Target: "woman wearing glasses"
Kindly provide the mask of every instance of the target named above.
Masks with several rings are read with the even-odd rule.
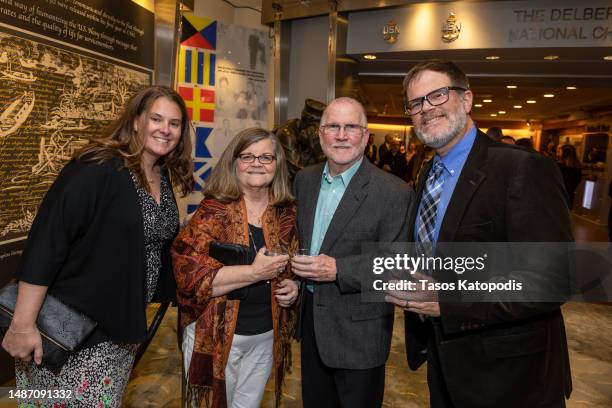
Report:
[[[181,327],[183,331],[183,348],[188,386],[187,398],[190,406],[235,407],[259,407],[267,380],[274,366],[276,401],[279,402],[283,375],[290,361],[290,341],[295,323],[292,307],[298,295],[298,286],[290,277],[287,254],[297,247],[295,231],[295,208],[288,181],[288,172],[283,148],[274,134],[258,127],[241,131],[228,145],[207,182],[203,199],[197,211],[175,241],[172,252],[177,283]],[[247,245],[258,254],[251,265],[226,266],[209,255],[210,244],[214,241]]]

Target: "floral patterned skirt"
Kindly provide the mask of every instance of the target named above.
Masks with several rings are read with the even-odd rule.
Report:
[[[104,342],[89,348],[83,349],[71,356],[57,375],[41,366],[37,366],[33,363],[25,364],[20,360],[16,360],[16,385],[18,390],[64,390],[68,392],[63,395],[71,394],[69,399],[19,400],[18,408],[64,408],[75,407],[98,408],[113,408],[121,406],[122,396],[130,375],[137,348],[135,344],[121,344],[110,342]]]

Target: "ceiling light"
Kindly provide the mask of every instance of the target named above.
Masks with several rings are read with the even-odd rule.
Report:
[[[480,104],[474,104],[475,107],[481,107],[484,105]]]
[[[495,55],[492,55],[484,57],[488,60],[496,60],[500,59],[500,57]]]
[[[566,89],[569,90],[575,90],[578,88],[574,86],[567,86]]]
[[[516,109],[521,109],[522,107],[522,105],[514,105],[513,107]]]
[[[491,117],[495,117],[498,115],[495,113],[490,114]]]
[[[604,60],[608,60],[612,61],[612,55],[607,55],[609,56],[604,56],[603,58]]]
[[[555,60],[559,58],[559,56],[557,55],[549,55],[542,57],[546,60]]]
[[[511,89],[515,89],[518,87],[515,85],[507,85],[506,88]]]
[[[546,93],[548,94],[544,94],[543,97],[547,98],[551,98],[555,97],[555,95],[551,93]]]
[[[373,60],[377,58],[376,55],[370,54],[366,54],[365,56],[364,54],[364,59],[371,60]]]
[[[492,99],[483,99],[483,102],[486,103],[491,103],[492,101]]]
[[[527,100],[526,103],[531,104],[535,104],[536,102],[536,100]]]
[[[501,110],[497,112],[500,114],[506,114],[506,111]]]

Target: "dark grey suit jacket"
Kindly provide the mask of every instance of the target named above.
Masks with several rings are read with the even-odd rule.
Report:
[[[384,365],[388,356],[392,334],[393,318],[393,306],[384,302],[374,303],[363,302],[361,298],[362,277],[373,277],[371,257],[362,251],[362,244],[370,242],[406,242],[408,235],[408,217],[410,208],[414,200],[414,193],[402,180],[379,169],[364,158],[357,172],[351,180],[340,202],[325,236],[319,253],[336,258],[337,272],[337,281],[317,284],[314,293],[314,321],[316,341],[322,361],[331,368],[366,369]],[[298,204],[297,217],[300,245],[305,248],[310,248],[317,203],[324,163],[305,168],[295,177],[294,188]]]

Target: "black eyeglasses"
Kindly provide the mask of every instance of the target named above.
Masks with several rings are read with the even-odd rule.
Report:
[[[277,158],[273,155],[267,154],[265,154],[258,156],[248,153],[244,153],[246,154],[239,154],[238,157],[242,163],[253,163],[256,159],[258,160],[260,164],[270,164]]]
[[[404,107],[406,115],[414,115],[418,114],[422,111],[425,100],[432,106],[437,106],[441,105],[445,103],[449,100],[449,94],[450,90],[462,91],[463,92],[467,91],[467,89],[462,87],[451,86],[447,86],[435,90],[422,97],[416,98],[407,102]]]
[[[355,135],[360,133],[360,132],[367,127],[356,124],[345,124],[343,125],[332,123],[329,124],[321,125],[320,128],[322,131],[324,133],[331,136],[337,136],[343,127],[345,134]]]

